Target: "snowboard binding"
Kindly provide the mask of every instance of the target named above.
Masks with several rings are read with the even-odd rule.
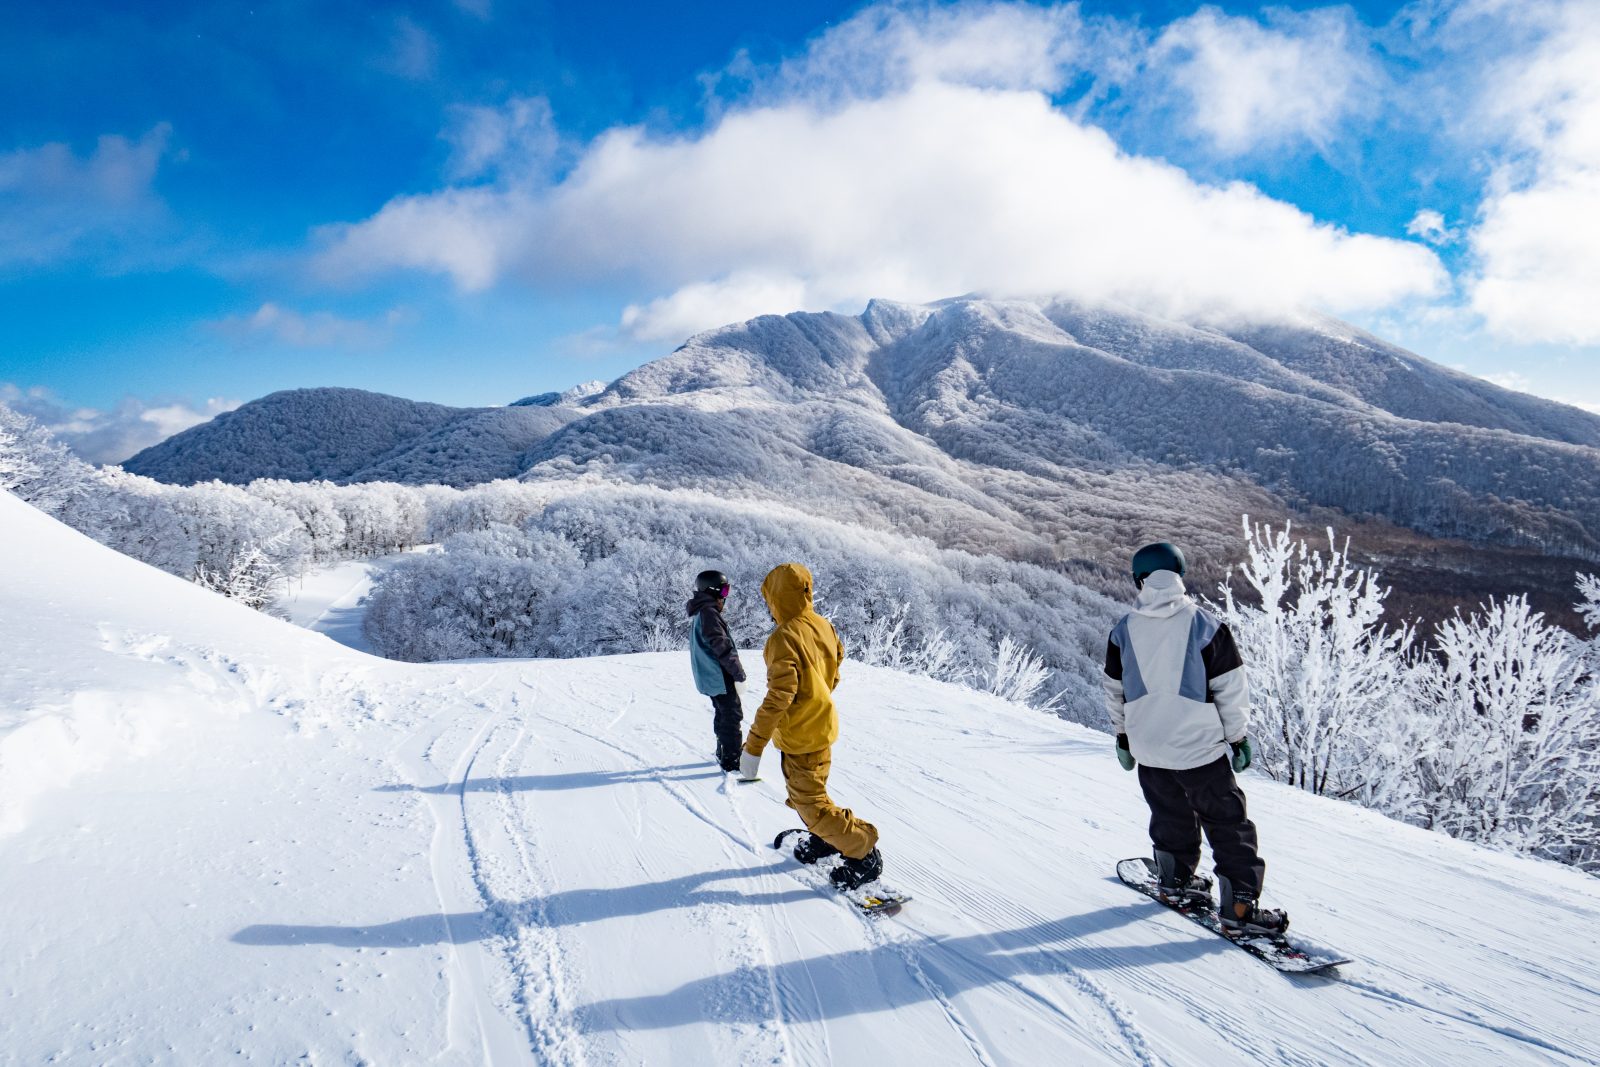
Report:
[[[1289,928],[1289,916],[1282,910],[1261,908],[1254,898],[1235,894],[1230,882],[1226,877],[1219,874],[1221,888],[1218,918],[1224,933],[1231,937],[1243,937],[1258,936],[1281,937]],[[1245,912],[1240,915],[1239,906],[1243,906]]]
[[[1162,902],[1175,907],[1209,907],[1212,903],[1211,892],[1212,880],[1198,873],[1184,871],[1173,853],[1155,850],[1154,854],[1158,893]]]

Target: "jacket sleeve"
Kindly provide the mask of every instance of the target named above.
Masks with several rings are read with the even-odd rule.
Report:
[[[1113,732],[1117,734],[1125,733],[1124,690],[1122,680],[1121,650],[1113,640],[1108,639],[1104,672],[1102,679],[1102,684],[1107,696],[1107,708]]]
[[[829,686],[830,691],[836,688],[840,680],[840,673],[845,657],[845,650],[841,640],[835,630],[834,636],[836,657]]]
[[[780,631],[773,634],[768,640],[765,652],[767,671],[767,693],[754,717],[745,747],[754,755],[761,754],[793,704],[799,691],[800,669],[799,655],[788,637]]]
[[[739,658],[738,649],[732,638],[726,622],[721,613],[712,608],[701,611],[703,635],[712,655],[723,669],[737,682],[746,681],[746,674]]]
[[[1225,738],[1230,744],[1236,743],[1245,737],[1249,730],[1250,707],[1249,687],[1242,659],[1230,629],[1222,623],[1213,638],[1201,651],[1207,678],[1208,699],[1215,705],[1222,720]]]

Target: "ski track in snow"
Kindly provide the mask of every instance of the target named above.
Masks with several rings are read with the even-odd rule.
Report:
[[[492,735],[500,717],[489,714],[464,746],[448,772],[440,777],[432,760],[441,739],[432,723],[416,734],[397,753],[397,763],[409,782],[426,788],[418,795],[435,821],[429,863],[449,957],[447,1021],[448,1052],[457,1052],[465,1063],[476,1058],[497,1066],[530,1061],[525,1042],[513,1041],[492,989],[493,980],[480,943],[463,912],[486,904],[480,859],[467,826],[464,785],[486,740]],[[476,892],[464,892],[459,880],[463,865],[471,874]],[[466,1051],[467,1044],[475,1046],[476,1054]]]
[[[966,1045],[975,1061],[988,1067],[993,1067],[994,1062],[972,1030],[943,992],[927,979],[914,953],[901,942],[894,942],[879,929],[879,920],[858,913],[857,919],[865,928],[868,942],[876,947],[893,946],[904,962],[908,972],[940,1006],[948,1023]],[[655,781],[691,815],[724,832],[728,832],[705,807],[686,791],[657,774]],[[729,795],[731,811],[745,836],[744,845],[750,853],[759,855],[763,846],[733,797]],[[610,739],[596,736],[570,726],[573,730],[597,742],[608,746],[638,762],[643,762],[642,756]],[[834,891],[820,880],[801,878],[804,883],[824,894],[830,894]],[[773,983],[771,990],[775,1015],[782,1017],[782,1007],[777,988]],[[752,926],[748,935],[753,939],[759,939],[759,932]],[[681,741],[676,747],[698,755]],[[726,796],[728,778],[724,778],[722,791]],[[810,986],[815,997],[815,981],[810,981]],[[633,704],[634,696],[630,693],[627,704]]]
[[[739,1062],[794,1063],[779,990],[773,977],[772,954],[759,925],[754,919],[729,916],[719,924],[733,929],[735,936],[730,943],[743,949],[738,965],[745,994],[758,997],[764,993],[767,1003],[767,1013],[774,1023],[771,1033],[770,1049],[741,1048]],[[725,861],[747,864],[745,859],[729,845],[742,846],[742,851],[752,851],[748,840],[740,841],[693,797],[666,779],[662,773],[654,772],[647,776],[693,816],[729,838],[718,842]],[[560,723],[562,727],[623,756],[636,766],[648,766],[648,760],[640,753],[608,736],[594,734],[568,723]],[[621,703],[621,708],[604,728],[608,733],[637,702],[637,694],[628,692]],[[581,706],[604,706],[596,697],[579,693],[575,683],[568,687]]]
[[[502,784],[490,792],[494,806],[487,819],[488,831],[516,859],[517,873],[508,880],[503,874],[492,887],[486,877],[480,880],[492,914],[499,918],[507,957],[517,983],[516,1000],[539,1059],[545,1063],[581,1065],[588,1061],[581,1038],[570,1024],[571,1000],[567,971],[572,959],[562,950],[543,903],[557,883],[529,846],[534,836],[504,784],[509,769],[520,767],[528,752],[536,748],[540,737],[529,728],[530,710],[519,715],[517,733],[497,761],[495,773]],[[537,700],[521,701],[515,691],[509,698],[514,706],[536,708]],[[471,834],[471,821],[464,822]]]
[[[866,943],[875,949],[889,949],[900,959],[908,974],[940,1009],[951,1030],[965,1046],[973,1062],[992,1067],[998,1062],[946,991],[929,977],[917,943],[936,944],[925,936],[913,940],[915,923],[902,923],[895,933],[886,919],[858,913],[854,915],[863,928]],[[1156,1063],[1117,1001],[1086,977],[1071,971],[1075,984],[1109,1012],[1120,1036],[1142,1064]],[[726,833],[726,829],[689,793],[658,775],[655,780],[689,813]],[[737,800],[729,794],[731,810],[745,836],[745,846],[753,853],[776,854],[754,833]],[[823,878],[804,877],[798,867],[788,873],[827,897],[837,894]],[[642,755],[611,740],[568,726],[592,740],[612,748],[643,764]],[[1053,1015],[1062,1015],[1061,1010],[1034,992],[1017,987],[1023,994]],[[675,747],[697,755],[696,751],[674,737]],[[574,688],[570,691],[584,704],[589,701]],[[636,697],[629,693],[625,707],[631,707]],[[722,791],[727,794],[726,780]]]
[[[411,739],[422,759],[402,763],[414,782],[430,781],[426,766],[454,753],[447,780],[462,844],[433,850],[442,909],[452,900],[444,867],[465,861],[484,912],[485,940],[503,973],[495,980],[453,956],[451,1041],[459,1041],[470,1016],[487,1062],[571,1064],[638,1062],[643,1046],[625,1021],[636,1011],[678,1012],[684,997],[699,997],[717,1062],[800,1064],[836,1062],[835,984],[840,966],[877,968],[892,958],[903,977],[880,990],[855,991],[895,1012],[920,1002],[947,1033],[940,1056],[990,1067],[1016,1061],[987,1037],[1002,999],[1009,1025],[1037,1028],[1104,1061],[1154,1065],[1206,1062],[1203,1051],[1169,1060],[1151,1044],[1139,1008],[1084,966],[1105,967],[1118,985],[1208,1028],[1216,1027],[1218,991],[1203,984],[1188,988],[1144,967],[1126,965],[1094,942],[1095,929],[1042,913],[977,871],[953,879],[926,863],[927,851],[889,847],[890,881],[916,888],[916,901],[894,918],[866,916],[848,907],[819,874],[778,858],[768,844],[774,826],[794,824],[777,784],[741,785],[711,769],[709,721],[668,728],[678,702],[625,684],[602,690],[561,670],[562,700],[541,696],[542,683],[522,676],[465,741],[459,727],[426,725]],[[603,828],[610,820],[625,826],[628,845],[617,856],[649,885],[686,885],[666,891],[674,943],[699,945],[716,972],[676,996],[596,1001],[583,993],[597,976],[567,932],[612,920],[584,902],[586,894],[631,891],[570,889],[553,875],[562,865],[543,843],[561,837],[540,808],[542,776],[578,791],[604,782],[623,792],[592,804],[595,833],[611,847],[618,844]],[[828,951],[819,956],[793,904],[738,905],[688,879],[662,879],[678,838],[708,841],[753,899],[799,883],[834,910]],[[915,806],[929,823],[959,816],[965,786],[934,765],[894,777],[887,761],[869,749],[846,787],[867,813]],[[1474,1005],[1446,1006],[1347,975],[1291,979],[1255,973],[1253,962],[1242,972],[1258,980],[1347,989],[1368,1003],[1423,1013],[1447,1028],[1465,1026],[1564,1061],[1584,1061],[1553,1041],[1476,1013]],[[1297,1025],[1292,1013],[1273,1025],[1229,1030],[1224,1048],[1255,1062],[1311,1067],[1324,1058],[1282,1035]],[[1212,947],[1130,898],[1114,909],[1181,953],[1215,955]],[[1058,828],[1037,806],[1008,803],[1002,791],[988,818],[1044,835]],[[489,1018],[496,1011],[520,1017],[527,1047],[509,1048]],[[1346,1062],[1397,1062],[1347,1044],[1338,1053]],[[676,818],[648,802],[648,790],[671,800]],[[1031,932],[1020,955],[1005,933]],[[1351,1019],[1351,1032],[1379,1033],[1368,1022]],[[492,778],[474,778],[474,769],[492,763]],[[551,768],[576,765],[584,770],[551,776]],[[1264,1008],[1273,1017],[1289,1003]]]

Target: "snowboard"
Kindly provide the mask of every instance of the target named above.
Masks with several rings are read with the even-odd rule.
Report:
[[[1217,915],[1215,903],[1208,900],[1203,903],[1170,903],[1162,899],[1158,887],[1158,873],[1153,859],[1145,856],[1120,860],[1116,868],[1118,878],[1125,884],[1189,919],[1284,973],[1306,974],[1319,972],[1352,961],[1328,950],[1296,944],[1283,935],[1234,935],[1225,931]]]
[[[829,856],[809,865],[796,862],[800,868],[794,873],[808,884],[820,889],[824,888],[842,897],[863,914],[872,916],[887,917],[897,914],[912,897],[893,888],[878,878],[852,890],[843,889],[833,883],[827,873],[842,860],[837,856]],[[774,842],[773,847],[793,859],[794,846],[785,839],[801,830],[784,831]]]

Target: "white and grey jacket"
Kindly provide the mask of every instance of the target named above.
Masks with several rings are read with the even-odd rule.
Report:
[[[1187,596],[1181,576],[1169,571],[1157,571],[1146,578],[1131,612],[1116,624],[1108,641],[1104,681],[1113,731],[1128,735],[1130,752],[1138,762],[1154,768],[1182,770],[1206,765],[1229,753],[1229,744],[1245,737],[1249,723],[1249,691],[1242,660],[1229,628]]]

